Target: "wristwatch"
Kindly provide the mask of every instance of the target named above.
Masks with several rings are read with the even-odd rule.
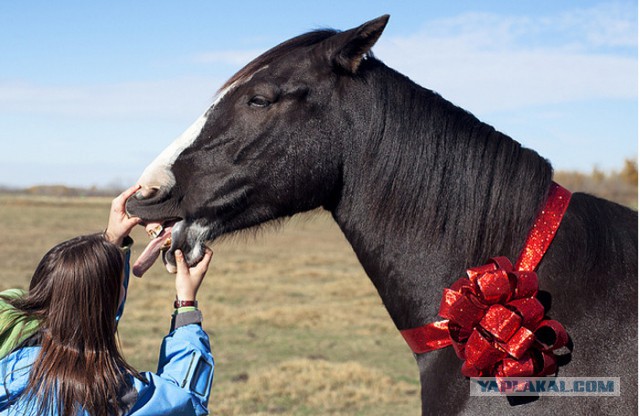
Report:
[[[174,308],[177,309],[183,307],[198,307],[198,303],[197,300],[180,300],[176,299],[174,302]]]

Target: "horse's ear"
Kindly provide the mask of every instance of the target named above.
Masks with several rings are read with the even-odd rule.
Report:
[[[381,35],[389,19],[389,15],[383,15],[360,26],[340,33],[328,39],[328,54],[333,65],[350,73],[355,74],[359,67],[362,60]]]

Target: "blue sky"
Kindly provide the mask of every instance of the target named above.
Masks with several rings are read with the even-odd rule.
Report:
[[[72,186],[126,186],[134,182],[147,164],[209,106],[218,87],[253,57],[282,41],[309,30],[324,27],[348,29],[387,12],[391,20],[374,50],[377,57],[423,86],[433,90],[550,160],[556,169],[590,171],[594,166],[606,171],[620,168],[624,159],[636,157],[638,137],[637,1],[485,1],[334,1],[312,2],[290,1],[143,1],[16,1],[0,3],[0,144],[0,185],[66,184]]]

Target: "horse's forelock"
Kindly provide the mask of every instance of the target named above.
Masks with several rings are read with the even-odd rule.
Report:
[[[232,85],[244,82],[251,78],[255,72],[274,62],[284,58],[294,50],[300,48],[312,46],[321,42],[337,33],[337,30],[329,29],[322,29],[306,33],[288,40],[270,49],[250,62],[233,76],[219,89],[218,94],[223,91],[228,90]]]

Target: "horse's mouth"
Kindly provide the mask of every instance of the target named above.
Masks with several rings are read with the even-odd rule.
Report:
[[[166,269],[170,273],[176,273],[177,269],[175,261],[175,250],[179,249],[182,250],[186,261],[189,266],[192,266],[200,261],[204,255],[204,251],[205,242],[199,232],[193,234],[193,224],[186,225],[185,220],[173,219],[168,221],[158,222],[147,222],[145,228],[150,238],[149,242],[132,267],[132,271],[135,276],[140,277],[149,270],[159,257],[161,256]]]
[[[163,260],[168,249],[170,249],[172,242],[171,232],[176,221],[169,221],[167,222],[151,222],[147,223],[145,228],[150,239],[147,245],[134,264],[132,268],[133,274],[138,277],[142,277],[145,272],[154,264],[158,257],[162,254]]]

